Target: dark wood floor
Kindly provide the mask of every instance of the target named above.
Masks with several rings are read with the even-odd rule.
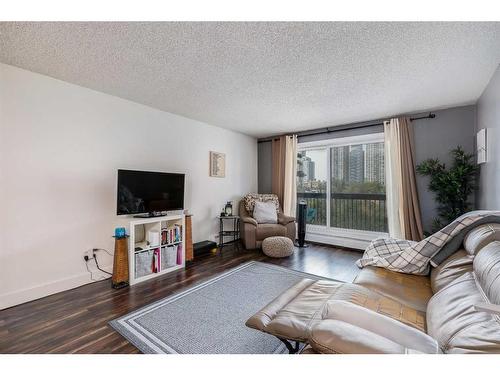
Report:
[[[209,255],[194,261],[183,270],[129,287],[119,290],[111,289],[109,280],[101,281],[0,311],[0,353],[138,353],[137,349],[107,325],[108,321],[190,286],[225,270],[251,260],[268,262],[298,270],[344,281],[352,281],[359,271],[353,263],[362,256],[360,252],[310,244],[310,248],[300,249],[291,257],[279,259],[266,258],[260,251],[239,250],[229,247],[225,248],[222,255]]]

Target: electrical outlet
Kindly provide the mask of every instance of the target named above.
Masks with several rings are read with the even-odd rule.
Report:
[[[84,252],[83,256],[84,260],[89,260],[93,258],[93,250],[91,249],[92,250],[88,250]]]

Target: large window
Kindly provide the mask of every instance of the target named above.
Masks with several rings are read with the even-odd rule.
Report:
[[[298,153],[297,168],[297,186],[298,200],[304,199],[308,202],[307,223],[310,224],[327,226],[327,148],[319,149],[303,150]]]
[[[374,134],[363,136],[351,137],[299,145],[297,175],[297,185],[298,201],[304,200],[308,203],[307,223],[311,225],[376,232],[387,232],[387,218],[385,200],[385,182],[384,149],[383,138],[381,134]]]

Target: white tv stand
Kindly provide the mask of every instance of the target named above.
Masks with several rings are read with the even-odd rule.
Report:
[[[129,224],[129,249],[128,253],[129,271],[129,283],[132,285],[144,281],[181,269],[185,267],[185,218],[184,214],[178,214],[176,215],[170,215],[155,217],[137,219],[137,218],[130,219]],[[161,259],[160,263],[162,264],[156,272],[151,272],[147,274],[137,274],[137,260],[141,259],[141,264],[145,264],[142,260],[151,254],[151,257],[155,249],[160,249],[160,254],[166,256],[166,251],[173,251],[173,248],[180,252],[180,263],[176,260],[175,264],[165,264],[166,258]],[[180,227],[180,239],[163,243],[161,236],[162,229],[171,229],[176,227]],[[151,229],[160,233],[160,244],[157,246],[151,246],[148,242],[148,233]],[[137,255],[140,253],[146,253],[148,254]],[[151,266],[154,259],[151,258]]]

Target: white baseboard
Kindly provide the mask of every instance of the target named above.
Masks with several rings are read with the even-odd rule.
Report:
[[[44,297],[81,286],[89,283],[96,282],[91,280],[90,273],[85,272],[80,274],[42,284],[35,286],[0,295],[0,310]],[[103,266],[102,268],[108,272],[112,272],[112,266]]]
[[[362,250],[365,250],[373,239],[388,235],[385,233],[341,229],[335,228],[327,228],[320,226],[307,225],[305,240],[319,243],[345,247]]]
[[[367,247],[370,241],[366,241],[362,240],[347,238],[338,237],[316,233],[312,234],[307,233],[305,238],[307,242],[308,241],[336,246],[340,246],[345,247],[356,249],[363,250]]]

